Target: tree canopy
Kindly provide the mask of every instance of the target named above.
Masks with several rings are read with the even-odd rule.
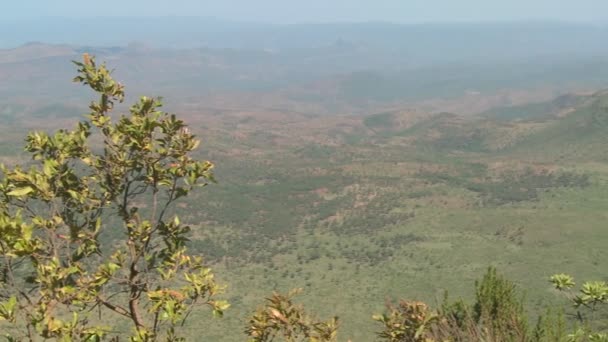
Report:
[[[91,88],[100,98],[90,103],[88,117],[72,130],[63,129],[54,133],[34,132],[27,136],[26,150],[34,159],[30,168],[2,166],[0,189],[0,240],[1,258],[0,319],[6,321],[5,335],[13,340],[33,340],[49,338],[65,341],[80,340],[93,341],[126,333],[116,330],[121,324],[108,325],[107,321],[122,318],[131,324],[131,341],[148,341],[162,338],[168,341],[182,340],[175,328],[199,305],[209,305],[215,314],[221,314],[229,305],[214,298],[223,288],[215,282],[212,270],[205,266],[201,257],[189,255],[185,244],[190,227],[182,223],[175,213],[174,204],[193,190],[213,181],[212,162],[193,159],[192,152],[200,144],[184,123],[174,115],[161,111],[161,98],[142,97],[123,115],[113,116],[114,105],[124,100],[124,87],[112,78],[105,65],[97,65],[93,57],[85,54],[83,62],[76,62],[79,74],[73,79]]]

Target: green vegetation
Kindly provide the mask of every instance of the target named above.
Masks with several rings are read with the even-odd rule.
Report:
[[[185,244],[190,227],[182,224],[177,216],[169,217],[173,203],[196,187],[212,180],[212,163],[192,159],[191,152],[198,144],[183,122],[160,110],[160,100],[144,97],[130,108],[130,114],[113,123],[110,114],[116,102],[123,102],[123,87],[112,79],[104,65],[97,67],[93,59],[85,55],[84,63],[78,63],[79,73],[75,80],[88,86],[100,95],[100,101],[91,102],[89,120],[79,123],[73,131],[61,130],[52,135],[37,131],[28,135],[26,149],[36,163],[27,171],[18,166],[12,169],[2,167],[3,180],[0,184],[0,246],[3,256],[0,266],[2,270],[0,317],[5,322],[4,335],[10,341],[53,339],[61,341],[96,341],[128,334],[114,331],[121,324],[107,325],[95,318],[95,310],[130,322],[133,328],[132,341],[183,341],[183,336],[177,328],[197,305],[207,304],[219,315],[229,305],[214,298],[221,288],[214,280],[212,271],[203,265],[202,258],[187,254]],[[89,144],[94,127],[103,143],[100,153],[92,152],[99,148]],[[113,230],[110,240],[102,241],[108,230]],[[151,209],[143,210],[145,202],[151,203]]]
[[[606,331],[606,325],[604,319],[598,319],[600,314],[606,315],[606,304],[608,304],[608,284],[604,281],[584,282],[576,295],[572,289],[575,287],[574,278],[566,274],[557,274],[552,276],[550,280],[557,290],[564,292],[571,302],[576,310],[575,316],[578,322],[577,330],[569,336],[572,340],[581,341],[608,341],[608,334],[597,331]]]
[[[387,112],[385,113],[376,114],[366,117],[363,121],[364,125],[369,128],[373,129],[374,128],[385,128],[383,129],[391,128],[394,123],[392,113]]]
[[[11,284],[6,272],[0,309],[2,331],[27,341],[28,325],[34,335],[78,340],[87,336],[134,335],[134,339],[237,341],[249,337],[255,340],[334,341],[426,341],[563,341],[572,332],[586,338],[605,330],[603,306],[598,300],[593,315],[582,312],[585,320],[572,319],[560,298],[551,292],[546,280],[553,272],[564,272],[589,280],[603,275],[606,250],[605,209],[608,205],[608,169],[603,148],[608,127],[605,123],[607,95],[600,93],[584,98],[568,116],[539,116],[534,121],[462,117],[451,113],[410,117],[405,112],[379,110],[369,117],[245,117],[238,114],[185,115],[191,124],[187,130],[183,122],[159,110],[158,99],[142,98],[126,116],[107,115],[109,100],[122,94],[104,70],[83,62],[80,77],[101,93],[100,101],[92,103],[90,117],[73,131],[62,129],[57,134],[31,133],[26,149],[39,158],[29,162],[1,140],[3,170],[2,245],[8,251],[1,266],[17,275]],[[219,313],[227,304],[214,298],[221,288],[217,284],[228,284],[222,296],[232,304],[225,318],[209,324],[204,310],[189,310],[207,303]],[[1,129],[7,142],[38,120],[9,115],[15,122]],[[211,180],[211,164],[199,160],[214,159],[219,182],[201,192],[189,192],[192,174],[204,184]],[[193,133],[204,132],[207,157],[194,150]],[[142,320],[138,325],[128,304],[134,298],[140,301]],[[71,109],[51,106],[54,118],[73,116]],[[471,292],[471,285],[492,264],[505,275],[497,274],[493,267]],[[299,299],[307,309],[295,303],[290,288],[303,287]],[[446,291],[462,300],[435,302]],[[45,131],[62,127],[62,121],[45,121]],[[46,277],[37,267],[48,267],[60,277]],[[386,312],[371,319],[388,297]],[[125,195],[134,213],[117,200]],[[176,180],[184,189],[167,193]],[[603,287],[582,287],[588,295]],[[137,280],[129,280],[135,264]],[[131,250],[141,257],[133,264]],[[340,321],[315,318],[340,316]],[[32,303],[16,290],[25,290]],[[262,308],[254,310],[274,291]],[[96,310],[107,312],[100,320]],[[395,300],[404,296],[418,301]],[[126,303],[125,312],[115,306]],[[173,265],[179,272],[167,272]]]
[[[589,186],[589,176],[584,174],[581,175],[570,172],[563,172],[556,174],[544,170],[536,172],[530,168],[528,168],[520,172],[508,172],[499,175],[494,179],[489,179],[469,181],[457,177],[447,176],[443,174],[426,173],[419,175],[423,178],[433,183],[447,182],[454,186],[461,186],[468,190],[478,194],[481,200],[480,205],[502,205],[525,201],[537,201],[542,191],[558,188],[583,188]]]
[[[497,273],[495,268],[490,267],[480,282],[476,283],[475,300],[473,304],[468,304],[462,300],[450,302],[446,291],[443,302],[438,310],[433,311],[424,302],[400,300],[397,305],[390,302],[386,303],[386,312],[372,316],[382,327],[376,334],[379,341],[396,342],[481,341],[560,342],[607,341],[608,335],[591,331],[590,327],[578,328],[567,334],[563,314],[554,315],[550,310],[539,317],[535,326],[530,328],[524,306],[523,299],[514,283]],[[267,299],[268,305],[257,312],[252,318],[246,333],[253,337],[253,341],[272,341],[279,335],[283,341],[299,341],[326,342],[335,341],[337,336],[337,318],[324,322],[311,322],[304,312],[302,307],[294,304],[292,298],[295,292],[286,295],[276,294]],[[582,295],[574,297],[575,306],[585,306],[594,313],[598,304],[606,304],[607,287],[605,282],[585,283],[581,291]],[[574,285],[571,277],[562,274],[550,278],[556,287],[562,290],[570,289]]]
[[[260,342],[273,341],[277,339],[288,342],[304,341],[317,342],[331,342],[336,341],[338,325],[337,316],[326,322],[315,322],[310,319],[303,310],[301,305],[294,304],[292,299],[298,292],[297,290],[285,295],[275,293],[271,297],[267,299],[267,305],[256,312],[252,317],[249,325],[245,331],[248,336],[252,337],[252,342]]]
[[[511,106],[495,108],[484,112],[481,116],[507,121],[516,120],[532,120],[539,121],[546,120],[569,111],[584,103],[586,97],[567,94],[559,97],[554,100],[546,102],[531,103],[517,106]]]
[[[401,301],[398,306],[388,305],[389,315],[378,315],[374,318],[384,325],[384,330],[378,334],[381,339],[392,342],[406,341],[410,342],[443,341],[538,341],[543,338],[545,334],[530,337],[526,316],[523,307],[523,301],[519,298],[514,284],[498,274],[494,268],[490,268],[482,280],[476,286],[476,293],[474,305],[469,305],[461,300],[453,303],[449,303],[446,292],[444,302],[436,313],[431,313],[425,303]]]

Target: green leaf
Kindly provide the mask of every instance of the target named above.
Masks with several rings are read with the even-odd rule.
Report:
[[[574,280],[572,276],[565,274],[556,274],[552,276],[551,275],[550,281],[554,286],[556,289],[560,290],[569,289],[575,286]]]
[[[53,160],[49,159],[46,159],[44,162],[43,167],[43,171],[45,175],[49,177],[53,175],[55,172],[57,163]]]
[[[378,321],[384,321],[385,319],[384,315],[376,314],[372,316],[372,319]]]
[[[25,241],[30,241],[32,237],[33,231],[33,227],[29,225],[23,225],[22,228],[22,236]]]
[[[17,188],[9,192],[8,195],[11,196],[19,197],[24,196],[30,193],[35,190],[31,187],[29,186],[28,186],[21,188]]]

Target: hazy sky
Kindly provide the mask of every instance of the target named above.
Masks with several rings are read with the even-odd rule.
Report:
[[[72,0],[0,0],[3,4],[0,17],[4,19],[49,16],[159,16],[163,15],[190,16],[208,16],[239,21],[271,22],[278,23],[352,21],[377,21],[408,22],[523,20],[532,19],[608,23],[608,0],[110,0],[94,1]]]

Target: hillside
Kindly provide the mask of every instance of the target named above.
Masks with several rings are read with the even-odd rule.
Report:
[[[236,309],[254,306],[256,297],[269,287],[280,289],[304,286],[306,304],[324,315],[339,312],[343,321],[344,337],[371,341],[369,312],[379,311],[385,298],[404,297],[436,301],[448,287],[454,296],[469,296],[472,283],[489,264],[495,265],[525,288],[531,305],[538,310],[556,300],[545,279],[557,270],[576,274],[578,278],[596,277],[602,272],[600,261],[607,256],[602,247],[608,237],[603,228],[607,171],[598,140],[606,134],[605,127],[585,121],[607,112],[598,105],[605,97],[594,95],[577,104],[569,115],[556,115],[550,110],[541,120],[534,112],[530,120],[497,120],[448,114],[425,116],[394,112],[376,114],[358,119],[342,118],[333,122],[310,119],[295,125],[298,134],[279,141],[282,129],[275,125],[264,143],[260,132],[241,139],[243,152],[212,153],[219,166],[220,183],[199,200],[210,204],[202,216],[207,224],[195,246],[220,262],[218,266],[231,281],[230,291],[236,295]],[[586,149],[590,154],[567,154],[559,158],[550,152],[567,145],[572,151]],[[580,138],[560,140],[560,135],[571,131]],[[235,324],[244,317],[237,315],[226,324]],[[308,140],[308,135],[320,137]]]
[[[603,247],[608,239],[604,229],[608,170],[601,147],[607,128],[603,123],[606,97],[602,92],[570,102],[560,99],[532,106],[529,119],[521,107],[495,109],[497,113],[519,112],[517,116],[491,115],[493,109],[479,116],[404,110],[391,110],[363,116],[342,115],[328,117],[262,109],[210,111],[184,107],[194,130],[203,137],[203,154],[217,163],[217,183],[191,200],[182,219],[198,223],[191,246],[206,256],[229,286],[227,294],[234,306],[222,322],[202,328],[194,318],[188,328],[191,334],[219,341],[239,340],[240,330],[226,336],[226,326],[237,327],[270,290],[303,287],[306,305],[323,316],[336,313],[342,317],[341,336],[358,341],[372,340],[370,313],[381,311],[385,298],[403,297],[436,301],[448,287],[453,295],[469,297],[472,284],[491,263],[525,288],[531,305],[538,310],[556,300],[545,280],[549,274],[559,271],[574,273],[578,278],[592,278],[602,273],[600,261],[607,256]],[[27,108],[4,105],[3,114],[14,123],[2,127],[3,159],[13,156],[19,131],[53,118],[53,127],[73,122],[77,110],[51,105],[43,111],[28,112]],[[556,102],[573,107],[564,112]],[[563,253],[576,247],[577,253]]]
[[[376,56],[393,56],[395,52],[385,47],[375,47],[338,41],[318,46],[273,51],[261,47],[242,49],[208,48],[170,49],[134,43],[121,47],[103,47],[33,43],[10,49],[0,49],[0,99],[5,103],[30,106],[44,106],[51,102],[62,104],[82,103],[85,96],[81,89],[65,82],[73,77],[70,60],[78,59],[84,51],[112,64],[120,73],[120,80],[131,87],[131,94],[151,93],[160,94],[170,99],[169,105],[179,110],[188,104],[217,110],[236,109],[269,109],[323,115],[353,114],[362,115],[391,110],[419,110],[425,112],[449,111],[464,114],[478,113],[498,106],[511,106],[549,100],[564,93],[585,92],[606,86],[605,59],[592,54],[565,59],[554,59],[549,65],[541,59],[524,61],[517,59],[506,61],[488,61],[482,65],[470,59],[457,62],[442,61],[426,66],[405,66],[398,63],[379,63]]]
[[[336,49],[349,56],[354,46],[343,42],[332,48],[305,50],[300,60],[270,51],[217,49],[159,49],[135,44],[119,48],[95,48],[33,44],[0,52],[0,161],[9,164],[23,160],[19,143],[27,130],[69,127],[86,111],[85,92],[67,84],[73,70],[67,61],[89,50],[116,67],[118,77],[131,87],[130,97],[149,91],[169,97],[167,110],[179,113],[202,140],[201,156],[215,161],[218,181],[183,205],[182,220],[195,223],[190,245],[213,265],[221,280],[228,284],[227,296],[233,306],[224,319],[210,324],[207,317],[194,317],[186,328],[191,336],[216,341],[240,341],[243,321],[269,292],[303,286],[305,305],[322,316],[337,314],[341,317],[341,340],[373,341],[372,313],[381,311],[386,298],[422,299],[434,304],[449,287],[452,296],[470,298],[472,283],[492,264],[525,289],[530,307],[537,311],[559,300],[551,290],[546,277],[557,272],[568,272],[583,280],[602,277],[608,233],[604,228],[608,185],[608,166],[603,147],[607,139],[608,95],[604,92],[587,92],[602,83],[601,62],[583,73],[576,62],[566,62],[553,71],[533,72],[539,64],[510,65],[518,70],[510,79],[508,66],[496,67],[496,77],[472,77],[470,69],[459,66],[440,70],[451,76],[435,84],[436,74],[426,69],[392,73],[388,70],[363,71],[349,65],[336,74]]]

